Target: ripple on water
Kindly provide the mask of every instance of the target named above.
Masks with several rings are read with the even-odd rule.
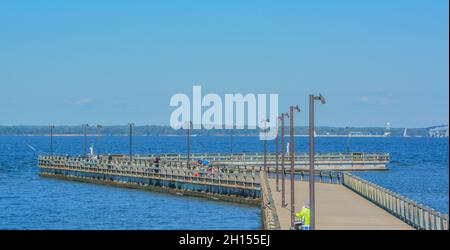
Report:
[[[39,177],[35,153],[25,145],[30,144],[39,151],[48,150],[48,137],[1,137],[0,144],[0,229],[257,229],[261,227],[259,208],[214,201],[98,185],[82,183]],[[390,170],[385,172],[366,172],[358,174],[385,187],[444,212],[448,214],[448,199],[449,195],[448,180],[448,139],[408,138],[351,138],[348,144],[346,138],[320,138],[316,139],[318,152],[346,152],[348,148],[352,151],[367,152],[387,152],[391,154]],[[135,153],[146,154],[151,149],[153,153],[170,152],[184,153],[184,137],[136,137],[134,147]],[[193,154],[205,151],[228,153],[230,149],[228,137],[192,137],[191,142]],[[55,149],[56,153],[81,154],[83,142],[82,137],[55,137]],[[262,152],[262,145],[256,137],[234,137],[233,152]],[[103,137],[101,147],[103,152],[127,153],[127,137]],[[305,151],[308,146],[308,138],[298,137],[295,142],[296,151]],[[268,150],[275,151],[273,143],[269,143]],[[88,143],[94,143],[94,138],[89,138]]]

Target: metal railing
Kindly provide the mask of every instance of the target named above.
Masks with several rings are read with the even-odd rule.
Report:
[[[448,215],[440,213],[431,208],[418,203],[382,187],[361,178],[348,173],[343,173],[343,185],[347,187],[390,213],[413,227],[422,230],[448,230]]]
[[[276,210],[275,202],[274,202],[268,181],[266,173],[263,171],[260,172],[261,188],[261,195],[260,193],[261,201],[261,211],[263,218],[263,228],[266,230],[277,230],[281,229],[280,223],[278,217]]]
[[[157,168],[162,169],[169,168],[174,169],[197,170],[205,170],[209,168],[214,173],[234,174],[255,175],[262,170],[263,166],[250,163],[231,164],[221,163],[214,163],[214,162],[203,168],[197,166],[196,162],[192,162],[188,165],[186,161],[170,161],[162,160],[158,163],[156,163],[152,160],[135,157],[130,162],[128,158],[113,158],[113,160],[107,160],[103,158],[95,160],[90,160],[86,158],[82,157],[52,156],[42,155],[38,158],[40,164],[49,161],[60,166],[87,167],[103,169],[114,169],[118,170],[131,169],[138,169],[140,172],[142,168]],[[340,171],[318,170],[315,173],[317,180],[321,182],[337,183],[341,182],[342,175]],[[308,180],[308,172],[305,170],[295,169],[295,174],[299,180]],[[290,174],[290,168],[285,168],[285,174]],[[271,170],[270,173],[273,178],[275,175],[275,171]],[[279,169],[279,173],[281,174],[281,169]]]
[[[93,161],[82,157],[52,156],[42,155],[38,157],[39,167],[51,169],[79,171],[79,172],[158,179],[197,184],[203,184],[261,190],[262,193],[267,192],[264,181],[260,176],[265,174],[259,166],[242,164],[245,168],[238,166],[231,168],[218,166],[212,167],[212,172],[194,168],[184,162],[162,160],[160,163],[154,163],[153,160],[138,158],[132,160],[115,158],[111,160],[98,159]],[[393,192],[361,178],[345,172],[327,171],[316,171],[316,176],[321,182],[340,183],[372,202],[413,227],[422,230],[448,230],[448,216]],[[307,174],[303,171],[299,171],[296,176],[301,180],[307,180]],[[265,205],[271,204],[269,196],[265,196],[263,201]]]
[[[387,153],[319,153],[315,155],[316,161],[362,161],[371,161],[388,162],[391,156]],[[264,154],[258,153],[227,154],[222,154],[219,153],[215,154],[191,154],[190,157],[191,160],[202,159],[207,159],[211,161],[245,161],[262,162],[264,158]],[[186,155],[180,154],[163,154],[159,155],[161,159],[173,161],[182,161],[186,159]],[[296,161],[308,161],[310,156],[306,153],[301,153],[299,154],[295,154],[294,159]],[[267,161],[275,161],[277,155],[273,153],[267,153]],[[151,155],[147,156],[143,156],[143,158],[154,157],[158,155]],[[290,156],[286,154],[285,159],[288,160]],[[281,160],[281,153],[278,158]]]

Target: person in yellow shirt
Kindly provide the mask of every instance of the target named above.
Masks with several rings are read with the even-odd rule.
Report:
[[[310,230],[310,211],[309,204],[305,204],[302,208],[300,212],[296,213],[295,212],[295,216],[296,220],[300,222],[300,230]]]

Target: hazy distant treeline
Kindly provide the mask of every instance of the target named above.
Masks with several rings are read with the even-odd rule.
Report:
[[[339,127],[316,127],[316,133],[320,135],[326,134],[335,135],[346,135],[350,133],[359,133],[366,134],[381,135],[386,132],[386,128],[380,127],[349,127],[345,128]],[[15,135],[48,135],[50,131],[48,126],[0,126],[0,135]],[[186,131],[182,129],[176,130],[168,126],[135,126],[133,130],[133,134],[139,136],[177,135],[185,135]],[[251,136],[258,135],[259,131],[258,129],[228,130],[223,129],[219,130],[215,129],[211,130],[200,129],[202,130],[192,130],[190,134],[203,135],[244,135]],[[88,127],[87,132],[89,134],[97,134],[97,130],[103,135],[128,135],[128,126],[119,125],[117,126],[104,126],[99,130],[94,126]],[[56,126],[54,129],[54,134],[82,134],[83,130],[81,126]],[[408,136],[427,136],[427,128],[408,128],[407,133]],[[297,135],[304,135],[308,134],[308,127],[295,127],[293,132]],[[403,136],[404,132],[404,128],[391,128],[390,130],[391,136]],[[286,134],[288,134],[288,127],[286,127]]]

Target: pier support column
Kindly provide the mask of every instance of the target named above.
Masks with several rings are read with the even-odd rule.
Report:
[[[53,155],[53,129],[56,127],[53,125],[51,125],[49,126],[50,130],[50,155]]]
[[[127,124],[129,125],[129,158],[131,164],[132,161],[132,143],[133,129],[132,131],[134,124],[135,123],[131,123]]]
[[[276,148],[276,160],[275,158],[276,166],[276,191],[279,192],[279,143],[278,126],[278,119],[280,119],[280,117],[277,117],[276,124],[276,136],[275,140]]]
[[[282,191],[282,207],[286,207],[287,205],[285,199],[285,174],[286,176],[285,167],[285,127],[284,123],[285,121],[284,117],[288,115],[286,113],[282,113],[282,125],[281,148],[282,157],[281,161],[282,169]]]
[[[86,160],[87,156],[87,127],[90,125],[86,124],[83,124],[82,127],[83,127],[84,141],[84,157]]]
[[[294,110],[300,112],[300,108],[297,106],[291,106],[290,109],[290,168],[291,190],[291,228],[295,227],[294,226],[295,218],[295,168],[294,164],[295,159],[294,148]]]

